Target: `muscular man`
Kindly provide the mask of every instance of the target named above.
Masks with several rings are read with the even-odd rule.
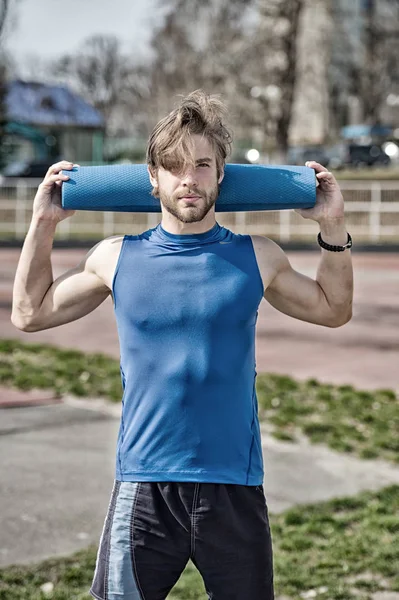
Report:
[[[334,176],[318,163],[310,162],[319,182],[315,208],[298,211],[305,217],[319,222],[322,250],[315,280],[296,272],[279,246],[266,237],[235,234],[215,222],[215,205],[231,140],[224,122],[224,107],[219,100],[198,90],[186,97],[176,109],[157,124],[149,140],[147,158],[150,179],[163,211],[160,225],[141,234],[111,237],[97,244],[76,267],[54,280],[50,258],[56,224],[74,213],[60,208],[60,186],[69,178],[60,172],[74,166],[65,160],[50,168],[35,197],[32,222],[21,253],[15,281],[12,322],[23,331],[36,331],[57,326],[83,317],[112,295],[120,340],[123,393],[121,422],[117,446],[116,477],[100,543],[91,594],[100,600],[162,600],[168,595],[190,557],[201,573],[210,599],[218,600],[273,600],[272,549],[264,491],[262,457],[255,388],[255,330],[258,307],[263,297],[280,311],[294,318],[329,327],[340,327],[351,318],[353,284],[349,237],[345,228],[343,199]]]

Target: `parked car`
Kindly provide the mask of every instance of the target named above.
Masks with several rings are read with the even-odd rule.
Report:
[[[288,164],[302,165],[309,160],[314,160],[331,169],[340,169],[346,167],[350,167],[383,166],[387,166],[391,163],[391,159],[384,151],[381,145],[377,144],[362,145],[353,143],[349,144],[342,142],[334,145],[326,146],[313,146],[291,147],[288,152],[288,156],[287,160]]]
[[[287,155],[287,163],[294,165],[304,165],[306,161],[313,160],[325,166],[327,166],[329,160],[327,155],[326,148],[322,146],[294,146],[289,148]]]
[[[38,178],[42,179],[46,174],[49,167],[57,161],[55,158],[50,161],[36,162],[22,161],[18,161],[10,163],[4,168],[1,174],[4,178],[12,177],[27,178]]]
[[[287,164],[303,165],[308,161],[313,160],[321,164],[326,167],[333,169],[338,169],[343,167],[347,156],[347,149],[345,144],[340,143],[329,146],[320,146],[316,145],[312,146],[299,146],[289,148],[287,159]]]
[[[391,161],[390,157],[386,154],[381,146],[376,144],[363,145],[349,144],[348,149],[347,164],[350,166],[360,167],[365,166],[388,166]]]

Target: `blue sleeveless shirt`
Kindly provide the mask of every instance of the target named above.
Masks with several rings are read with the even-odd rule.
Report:
[[[255,329],[259,305],[263,295],[263,286],[250,236],[236,234],[217,224],[205,233],[180,235],[170,234],[160,225],[139,235],[124,237],[113,281],[113,297],[120,343],[122,383],[123,387],[122,414],[117,446],[116,478],[121,481],[167,481],[206,482],[248,485],[260,485],[263,480],[263,466],[255,382]]]

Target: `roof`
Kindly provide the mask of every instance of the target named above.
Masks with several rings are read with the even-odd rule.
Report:
[[[73,126],[95,128],[104,128],[104,120],[100,112],[66,87],[35,82],[13,81],[8,84],[7,103],[7,113],[8,119],[27,124],[54,126]]]

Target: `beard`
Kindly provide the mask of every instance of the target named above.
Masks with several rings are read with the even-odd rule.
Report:
[[[183,223],[192,223],[202,221],[215,204],[219,193],[219,186],[217,183],[213,189],[208,192],[196,188],[178,191],[171,195],[168,195],[159,188],[159,197],[161,203],[167,212]],[[188,205],[184,206],[184,201],[179,200],[185,194],[199,195],[200,199],[193,205]]]

